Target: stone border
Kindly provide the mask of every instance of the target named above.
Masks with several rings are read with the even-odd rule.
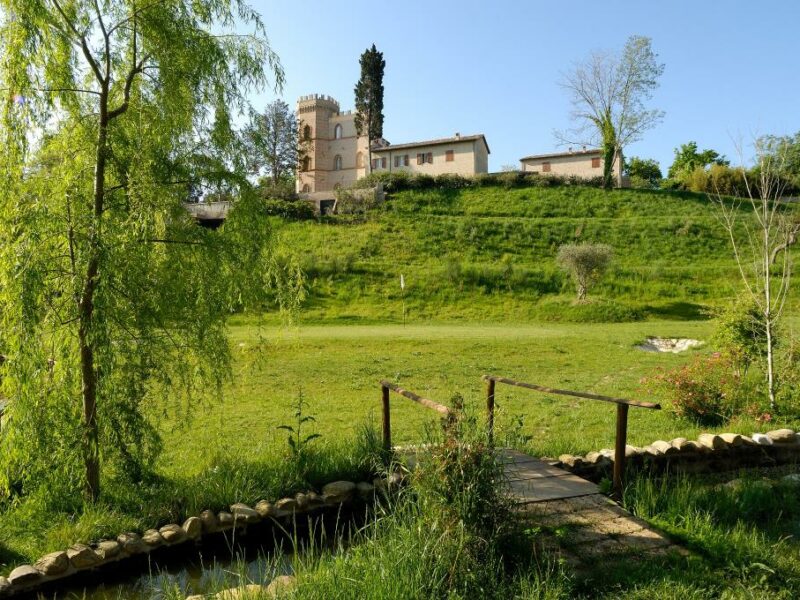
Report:
[[[249,525],[271,521],[290,523],[296,516],[309,514],[326,509],[339,508],[358,498],[363,501],[372,501],[376,495],[385,496],[394,491],[404,482],[404,475],[397,471],[386,478],[376,478],[371,482],[336,481],[323,486],[320,494],[313,491],[303,492],[271,502],[263,500],[251,507],[243,503],[235,503],[226,511],[203,510],[198,516],[190,516],[182,524],[170,523],[156,529],[149,529],[141,533],[125,532],[112,539],[103,539],[90,544],[75,544],[66,550],[49,553],[41,557],[33,564],[22,564],[13,569],[7,578],[0,576],[0,599],[35,591],[43,586],[80,574],[113,566],[122,561],[168,547],[184,547],[191,543],[198,544],[205,537],[236,530],[244,530]]]
[[[643,448],[626,445],[626,469],[661,472],[694,473],[715,472],[750,467],[772,466],[800,463],[800,434],[790,429],[780,429],[763,433],[755,433],[750,436],[732,433],[715,434],[703,433],[695,440],[677,438],[670,441],[658,440]],[[610,474],[614,461],[614,451],[608,448],[581,456],[562,454],[554,464],[592,481],[598,481]]]

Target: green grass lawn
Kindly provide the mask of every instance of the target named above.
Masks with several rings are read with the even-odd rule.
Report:
[[[284,433],[276,431],[276,425],[292,421],[290,404],[301,391],[324,439],[339,439],[353,433],[355,426],[368,421],[380,425],[380,380],[384,377],[429,398],[447,404],[454,393],[463,394],[468,406],[482,415],[485,393],[481,376],[489,372],[544,385],[625,397],[651,400],[640,381],[661,369],[686,363],[688,356],[642,352],[634,346],[648,335],[708,339],[713,327],[710,322],[651,322],[614,324],[480,325],[439,324],[302,326],[292,329],[269,328],[262,330],[242,323],[231,328],[238,359],[235,380],[226,391],[224,401],[204,408],[193,417],[190,433],[166,436],[165,469],[178,464],[182,470],[203,467],[203,455],[224,451],[245,456],[260,444],[283,443]],[[499,436],[517,433],[531,438],[525,446],[533,452],[553,456],[613,446],[615,409],[606,403],[547,395],[501,386],[497,390]],[[702,430],[691,422],[676,418],[665,404],[665,411],[630,410],[629,437],[632,444],[647,444],[655,440],[694,436]],[[436,418],[435,412],[395,395],[392,400],[393,441],[397,444],[418,443],[424,438],[424,426]],[[764,427],[744,419],[723,427],[745,433]]]

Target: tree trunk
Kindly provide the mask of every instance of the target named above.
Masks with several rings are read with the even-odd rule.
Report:
[[[100,99],[100,110],[94,179],[93,204],[93,221],[89,244],[89,254],[84,284],[79,303],[79,338],[81,369],[83,409],[83,454],[85,473],[85,494],[92,503],[100,497],[100,468],[99,435],[97,421],[97,375],[93,345],[91,338],[94,313],[94,299],[100,268],[100,230],[104,199],[104,189],[107,153],[108,105],[108,87],[106,83],[103,87]]]
[[[764,234],[764,298],[765,302],[764,309],[765,330],[766,336],[767,364],[767,385],[770,408],[771,411],[776,411],[776,406],[774,372],[773,324],[771,306],[771,280],[770,275],[771,255],[769,251],[769,229],[765,225]],[[763,202],[766,211],[767,204],[767,200],[763,200]]]
[[[616,151],[616,147],[615,144],[608,143],[604,143],[603,148],[603,187],[606,189],[612,189],[614,159]]]
[[[617,182],[617,187],[622,189],[623,185],[623,155],[621,147],[617,146],[615,154],[615,164],[617,164],[616,161],[618,161]]]

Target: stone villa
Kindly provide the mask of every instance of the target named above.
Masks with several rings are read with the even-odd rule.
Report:
[[[534,155],[520,159],[520,171],[529,172],[586,178],[600,177],[603,173],[603,157],[601,149],[584,149],[574,151],[570,148],[568,152]],[[620,161],[616,160],[614,167],[614,178],[620,180]]]
[[[335,189],[345,188],[367,174],[368,149],[366,136],[357,136],[353,111],[341,111],[339,103],[329,96],[315,94],[301,97],[297,104],[297,114],[302,138],[310,143],[309,153],[301,165],[296,182],[296,192],[318,201],[324,197],[331,198]],[[401,171],[434,175],[454,173],[467,176],[488,172],[489,148],[484,134],[464,135],[457,133],[453,137],[393,145],[384,140],[374,141],[372,148],[372,172]]]

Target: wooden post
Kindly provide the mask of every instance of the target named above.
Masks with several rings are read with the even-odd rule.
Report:
[[[494,441],[493,433],[494,427],[495,392],[495,383],[494,379],[487,379],[487,428],[488,442],[491,446]]]
[[[625,466],[625,459],[627,428],[628,404],[619,403],[617,406],[617,415],[614,464],[613,475],[613,489],[614,495],[618,501],[622,501]]]
[[[383,444],[386,451],[391,450],[391,434],[390,411],[390,389],[386,386],[382,386],[382,424]]]

